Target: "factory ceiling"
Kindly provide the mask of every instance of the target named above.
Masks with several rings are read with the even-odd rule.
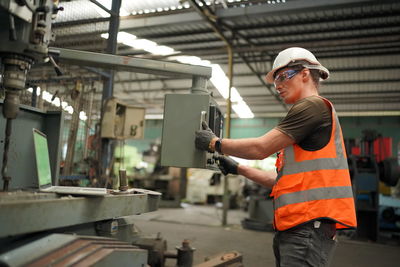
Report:
[[[219,30],[233,48],[233,85],[256,117],[282,116],[290,107],[281,102],[273,87],[265,82],[264,78],[278,52],[288,47],[298,46],[310,49],[331,72],[331,78],[323,83],[319,93],[333,102],[340,116],[400,115],[400,2],[396,0],[373,1],[369,0],[278,0],[272,1],[250,0],[246,1],[234,0],[207,1],[203,0],[150,0],[133,1],[123,0],[120,12],[120,25],[119,30],[173,49],[175,56],[195,56],[219,65],[227,74],[228,62],[227,45],[214,30]],[[56,39],[50,46],[96,52],[104,52],[108,41],[100,35],[108,32],[109,19],[94,1],[60,1],[64,9],[57,17],[54,27]],[[162,114],[164,93],[188,93],[192,81],[186,78],[168,77],[130,72],[116,72],[113,95],[128,103],[146,107],[148,114]],[[79,78],[87,88],[96,87],[95,107],[99,107],[102,94],[102,76],[92,69],[84,66],[62,65],[65,75],[57,77],[50,67],[41,65],[34,68],[29,77],[29,82],[40,86],[53,94],[58,91],[65,96]],[[156,55],[147,51],[135,48],[119,42],[117,54],[121,55],[169,61],[172,55]],[[226,101],[210,81],[208,88],[225,111]],[[99,1],[102,5],[110,7],[110,1]]]

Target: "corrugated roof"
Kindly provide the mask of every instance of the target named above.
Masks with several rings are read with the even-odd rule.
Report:
[[[209,6],[218,19],[218,24],[228,38],[234,37],[235,64],[234,69],[234,85],[256,115],[261,116],[284,111],[283,107],[269,91],[275,91],[270,85],[266,86],[259,80],[269,69],[276,54],[282,49],[292,46],[301,46],[311,50],[331,72],[331,78],[321,88],[321,94],[331,99],[339,112],[362,111],[400,111],[400,19],[400,1],[339,0],[294,0],[290,1],[227,1],[228,9],[219,4]],[[180,0],[154,0],[152,1],[122,1],[122,8],[125,12],[136,15],[121,17],[120,30],[154,41],[161,45],[166,45],[185,55],[195,55],[219,64],[226,70],[227,58],[225,43],[218,38],[209,25],[193,8],[185,8]],[[104,51],[106,41],[99,36],[108,31],[108,22],[90,1],[77,0],[62,3],[66,10],[60,13],[54,27],[57,36],[54,46],[93,51]],[[164,93],[173,91],[188,92],[191,80],[121,73],[117,76],[114,90],[116,95],[120,94],[128,101],[150,105],[149,99],[153,94],[156,105],[152,105],[152,110],[162,112],[162,97]],[[120,54],[152,58],[150,54],[119,45]],[[50,89],[57,86],[52,74],[46,73]],[[43,71],[34,70],[30,77],[38,81]],[[219,103],[226,104],[210,83],[209,87],[214,93]],[[82,74],[91,77],[96,75],[84,70]],[[145,100],[143,96],[147,90],[152,90]],[[244,61],[251,65],[252,71]]]

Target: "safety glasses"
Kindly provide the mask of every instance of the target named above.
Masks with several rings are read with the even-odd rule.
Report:
[[[290,79],[300,72],[302,70],[286,70],[275,77],[274,81],[274,85],[277,86],[277,84],[279,84]]]

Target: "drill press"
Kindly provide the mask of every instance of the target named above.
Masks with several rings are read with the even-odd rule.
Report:
[[[8,154],[12,129],[12,120],[17,117],[20,103],[20,94],[22,90],[26,89],[26,76],[33,63],[41,62],[45,62],[49,60],[48,51],[48,46],[53,37],[51,30],[51,24],[57,13],[62,8],[58,8],[58,1],[50,0],[42,0],[38,1],[28,0],[0,0],[0,25],[2,25],[0,32],[0,86],[5,95],[3,110],[3,115],[6,120],[3,159],[1,173],[3,181],[3,190],[7,192],[11,177],[7,174]]]

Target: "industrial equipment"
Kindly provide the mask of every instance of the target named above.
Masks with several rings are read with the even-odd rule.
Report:
[[[33,63],[50,61],[56,68],[57,73],[61,74],[56,61],[73,64],[117,70],[179,76],[192,78],[193,83],[192,92],[206,92],[206,81],[211,77],[211,68],[150,60],[55,48],[48,49],[49,42],[54,37],[51,33],[51,20],[58,11],[57,1],[49,0],[36,1],[0,0],[0,36],[2,40],[0,44],[0,83],[5,93],[5,101],[0,101],[0,105],[4,118],[0,118],[0,140],[4,140],[4,147],[0,151],[3,155],[2,167],[3,189],[0,193],[0,265],[5,266],[60,264],[80,264],[84,266],[110,266],[111,261],[113,265],[124,266],[129,262],[133,266],[143,266],[153,261],[149,256],[149,252],[133,245],[138,238],[133,229],[132,215],[158,210],[161,193],[137,188],[127,188],[124,172],[120,172],[121,179],[120,190],[111,190],[108,195],[97,197],[88,197],[38,192],[38,181],[35,170],[32,129],[37,129],[46,134],[48,139],[51,168],[52,184],[58,185],[60,161],[61,136],[63,131],[64,112],[44,112],[34,108],[20,105],[19,92],[27,88],[25,83],[27,72]],[[143,135],[143,109],[131,115],[129,107],[118,102],[110,100],[113,115],[118,116],[118,120],[111,118],[111,124],[114,124],[112,135],[116,138],[137,137]],[[193,249],[185,241],[175,254],[166,254],[175,258],[183,266],[191,266]]]
[[[0,74],[1,72],[0,82],[5,93],[5,98],[2,112],[6,121],[3,158],[3,163],[1,171],[3,182],[3,190],[7,191],[12,177],[7,173],[8,155],[12,130],[12,120],[16,118],[18,113],[20,101],[20,91],[26,89],[25,83],[27,73],[33,64],[37,62],[42,62],[50,60],[48,54],[48,45],[53,36],[51,32],[51,23],[57,13],[60,9],[53,0],[37,1],[22,1],[4,0],[0,2],[0,24],[2,28],[0,32]]]
[[[144,134],[144,125],[145,109],[140,107],[135,107],[127,104],[122,101],[117,99],[113,97],[107,100],[104,106],[104,111],[102,119],[101,128],[101,137],[103,138],[122,139],[120,140],[131,139],[138,139],[143,138]]]
[[[381,202],[382,196],[380,193],[380,181],[389,186],[395,186],[399,180],[400,174],[400,169],[396,159],[391,158],[391,149],[392,145],[390,139],[385,139],[376,133],[376,131],[364,130],[362,139],[359,146],[355,146],[354,140],[346,140],[348,153],[351,153],[348,158],[350,172],[355,199],[357,218],[357,228],[356,237],[362,239],[366,238],[373,241],[380,241],[380,237],[383,229],[381,223],[387,217],[394,218],[396,223],[396,214],[390,215],[390,211],[387,206],[390,201],[385,201],[385,208],[382,207]]]
[[[217,136],[222,138],[223,122],[223,116],[217,104],[209,94],[201,93],[195,94],[168,94],[165,98],[163,127],[162,138],[161,165],[166,166],[215,169],[218,170],[218,168],[212,154],[196,149],[194,145],[195,135],[195,131],[201,129],[202,121],[207,122],[210,128]]]
[[[247,229],[262,231],[273,231],[273,219],[274,221],[273,206],[272,200],[269,196],[272,190],[261,186],[251,181],[246,180],[243,189],[243,193],[242,193],[246,200],[247,205],[243,208],[248,211],[249,216],[241,221],[242,226]]]

